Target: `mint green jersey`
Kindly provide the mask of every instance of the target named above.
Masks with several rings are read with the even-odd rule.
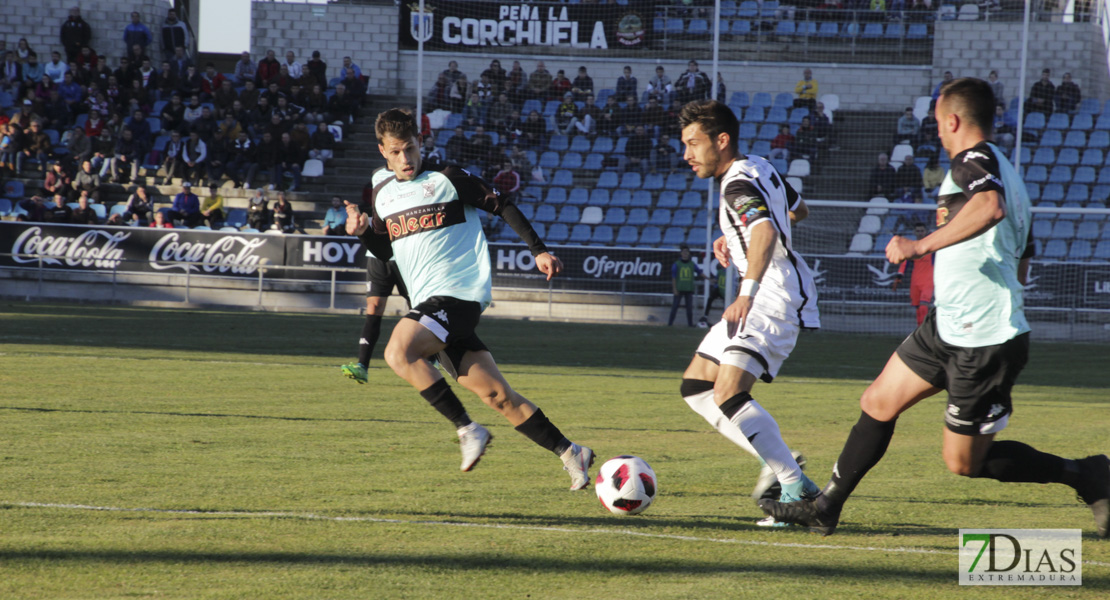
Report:
[[[951,167],[938,192],[937,228],[947,225],[976,193],[996,191],[1005,201],[1006,215],[1003,220],[982,234],[936,252],[934,267],[935,302],[938,333],[944,342],[961,347],[980,347],[1000,344],[1030,330],[1024,314],[1023,287],[1018,278],[1018,267],[1021,259],[1032,255],[1030,199],[1019,175],[996,145],[982,142],[953,158]]]

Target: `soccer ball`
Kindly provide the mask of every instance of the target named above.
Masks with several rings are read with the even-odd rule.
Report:
[[[595,490],[602,505],[612,513],[620,515],[632,515],[641,513],[651,505],[657,492],[657,482],[655,473],[645,461],[635,456],[623,455],[611,459],[602,465],[595,480]]]

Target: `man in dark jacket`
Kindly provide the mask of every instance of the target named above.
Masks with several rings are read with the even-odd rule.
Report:
[[[289,133],[283,133],[277,152],[277,158],[271,172],[271,183],[277,187],[281,186],[283,172],[291,172],[293,176],[293,184],[288,191],[297,191],[301,182],[301,170],[305,160],[303,149],[291,140]]]
[[[61,26],[60,40],[66,52],[68,62],[75,61],[80,53],[81,48],[88,45],[91,39],[92,31],[90,26],[81,16],[79,7],[70,8],[68,19]]]

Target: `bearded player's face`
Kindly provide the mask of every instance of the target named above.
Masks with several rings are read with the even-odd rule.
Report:
[[[707,178],[716,176],[720,161],[720,152],[717,141],[710,139],[702,130],[699,124],[693,122],[682,130],[682,140],[686,148],[683,156],[698,178]]]

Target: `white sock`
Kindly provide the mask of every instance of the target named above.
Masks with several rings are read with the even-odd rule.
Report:
[[[720,410],[714,399],[714,391],[710,389],[684,398],[688,405],[697,413],[705,418],[707,422],[724,436],[742,449],[759,459],[760,455],[736,424],[730,422]]]
[[[781,485],[787,486],[801,482],[802,472],[790,450],[783,440],[775,419],[753,399],[745,403],[729,422],[738,430],[740,437],[747,442],[775,473]],[[724,414],[717,408],[718,413],[724,418]]]

